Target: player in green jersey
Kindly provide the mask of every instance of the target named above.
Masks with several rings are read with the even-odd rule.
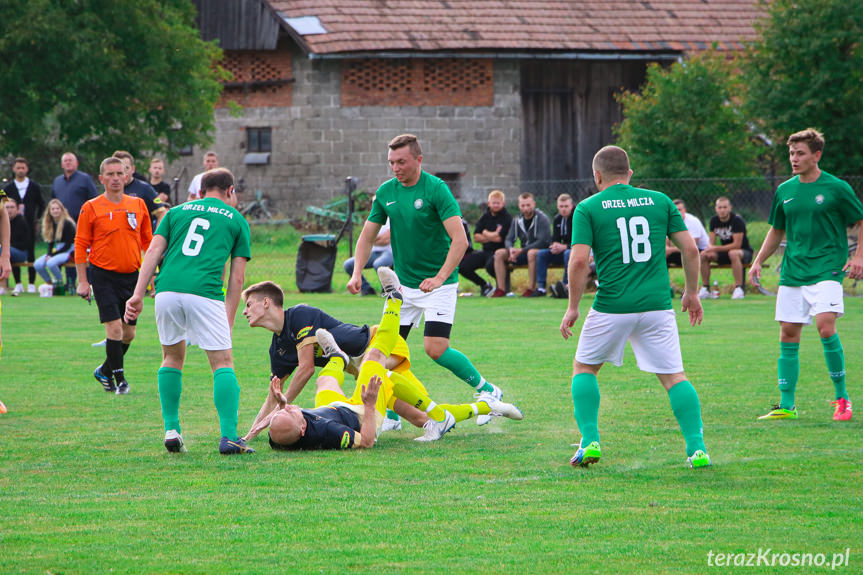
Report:
[[[205,173],[202,179],[203,198],[174,207],[162,219],[144,259],[134,294],[126,303],[126,318],[136,318],[143,309],[143,299],[148,280],[161,260],[160,272],[155,282],[155,307],[157,327],[163,351],[163,361],[157,376],[165,431],[165,448],[171,452],[185,451],[179,423],[179,405],[182,386],[182,370],[188,340],[205,350],[214,376],[214,400],[219,417],[221,433],[219,451],[223,454],[253,453],[237,435],[237,423],[240,388],[233,368],[231,330],[243,287],[246,263],[250,258],[250,233],[248,224],[239,212],[227,203],[234,192],[232,173],[224,168],[219,168]],[[226,260],[231,260],[226,296],[222,290],[223,268]]]
[[[781,267],[780,286],[777,294],[775,319],[780,322],[780,355],[777,363],[780,403],[759,419],[797,419],[798,413],[795,404],[795,391],[799,373],[799,345],[803,326],[811,323],[813,315],[821,340],[828,371],[835,388],[834,421],[846,421],[852,418],[852,406],[847,392],[844,353],[836,328],[836,321],[844,312],[842,282],[845,272],[853,279],[863,278],[863,226],[859,235],[857,252],[849,260],[846,227],[863,221],[863,205],[847,183],[821,170],[818,165],[825,143],[822,133],[810,128],[791,135],[787,141],[793,177],[777,187],[769,220],[771,226],[759,252],[750,268],[750,281],[758,286],[763,264],[785,239],[786,245]]]
[[[592,247],[598,276],[598,291],[581,331],[573,366],[572,391],[575,418],[582,437],[579,448],[569,463],[583,467],[598,462],[601,456],[598,430],[599,392],[597,374],[606,361],[621,366],[625,345],[629,340],[640,370],[655,373],[668,394],[672,409],[685,439],[688,463],[693,467],[710,466],[704,443],[700,404],[696,391],[684,373],[675,315],[671,305],[670,286],[665,256],[665,244],[667,236],[681,252],[685,276],[682,310],[688,311],[691,325],[702,322],[703,310],[697,295],[699,263],[698,250],[676,206],[663,193],[632,187],[629,183],[632,173],[626,152],[617,146],[605,146],[593,158],[593,171],[598,193],[580,202],[574,211],[572,243],[568,272],[570,280],[569,305],[559,328],[565,340],[571,336],[589,270],[589,255]]]
[[[362,287],[361,272],[367,261],[378,232],[389,217],[395,271],[401,281],[401,291],[404,301],[401,313],[400,335],[406,340],[412,327],[416,327],[425,316],[424,349],[433,360],[473,387],[477,394],[486,392],[501,400],[503,393],[500,388],[485,380],[466,356],[450,346],[450,335],[455,315],[458,280],[457,268],[468,246],[462,222],[460,209],[448,187],[442,180],[422,170],[422,151],[416,136],[406,134],[395,137],[389,144],[388,161],[395,177],[385,182],[378,188],[369,216],[357,241],[353,275],[346,286],[351,293],[359,293]],[[479,425],[487,424],[491,417],[481,416],[476,419]]]

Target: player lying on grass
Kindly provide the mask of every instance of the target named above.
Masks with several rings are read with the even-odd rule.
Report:
[[[381,324],[370,344],[359,372],[357,389],[349,401],[341,390],[345,367],[351,360],[339,347],[333,334],[322,328],[318,328],[315,335],[327,362],[318,379],[314,410],[301,410],[291,405],[281,391],[282,380],[276,375],[272,377],[268,399],[245,439],[249,440],[275,421],[277,436],[284,417],[293,412],[296,424],[301,423],[297,417],[300,412],[320,417],[321,413],[333,417],[338,415],[331,410],[318,412],[318,408],[336,403],[353,405],[357,410],[362,404],[364,386],[368,389],[371,376],[379,376],[382,381],[383,408],[392,407],[417,426],[425,428],[425,434],[417,440],[429,441],[438,439],[458,422],[479,415],[501,415],[514,419],[522,419],[522,414],[516,407],[497,400],[490,394],[481,395],[479,401],[473,404],[451,405],[437,405],[429,397],[424,387],[408,369],[409,359],[406,343],[398,334],[398,324],[401,301],[395,273],[382,267],[379,271],[387,300]],[[257,305],[275,306],[274,302],[255,302],[250,306],[251,299],[261,296],[257,291],[247,295],[247,317],[252,325],[258,312]],[[394,359],[396,350],[405,355],[394,360],[406,370],[388,372],[385,363]],[[360,420],[345,413],[348,420],[359,431]]]

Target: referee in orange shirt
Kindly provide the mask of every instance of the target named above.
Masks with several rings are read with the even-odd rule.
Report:
[[[119,158],[109,157],[101,162],[99,180],[104,185],[105,193],[85,203],[80,212],[75,242],[75,261],[79,279],[77,294],[89,301],[92,292],[98,306],[100,321],[106,328],[106,361],[94,370],[94,376],[108,393],[127,394],[130,388],[124,373],[124,355],[135,335],[135,321],[124,322],[125,301],[133,294],[142,260],[142,252],[146,251],[152,239],[152,229],[150,217],[144,200],[124,194],[125,174],[123,162]],[[88,249],[91,275],[87,276]]]

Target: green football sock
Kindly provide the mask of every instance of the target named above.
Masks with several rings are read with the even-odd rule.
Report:
[[[240,389],[236,375],[233,368],[219,368],[214,373],[214,402],[219,416],[221,436],[226,437],[233,441],[237,440],[237,431],[238,413]]]
[[[821,339],[826,363],[830,377],[833,382],[835,387],[836,399],[844,398],[849,399],[846,388],[845,378],[846,377],[844,351],[837,332],[830,337]]]
[[[695,451],[702,450],[706,451],[703,439],[703,426],[699,399],[696,391],[689,381],[684,380],[671,387],[668,391],[668,395],[672,410],[678,422],[686,443],[687,456],[691,456]]]
[[[433,360],[439,365],[445,368],[474,388],[479,392],[493,390],[493,386],[485,380],[467,357],[459,351],[449,346],[438,359]]]
[[[394,411],[390,409],[386,409],[386,418],[389,419],[396,421],[400,421],[400,416]]]
[[[600,394],[596,375],[588,373],[576,374],[572,379],[571,390],[574,408],[574,416],[579,429],[582,435],[581,445],[586,446],[595,441],[599,441],[598,422],[598,415],[600,400]]]
[[[179,420],[179,407],[182,389],[182,373],[179,369],[167,367],[161,367],[158,371],[157,379],[160,402],[165,431],[171,430],[175,430],[179,433],[181,432]]]
[[[777,362],[778,378],[778,386],[781,394],[780,403],[781,408],[791,410],[795,405],[795,392],[799,374],[799,343],[795,342],[780,342],[780,355]]]

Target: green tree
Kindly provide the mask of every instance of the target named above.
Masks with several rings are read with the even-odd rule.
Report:
[[[216,64],[222,53],[214,44],[203,42],[194,24],[195,10],[190,0],[0,0],[0,129],[0,155],[26,155],[36,164],[59,172],[59,152],[73,149],[92,170],[93,163],[117,149],[127,149],[135,155],[151,151],[173,158],[178,148],[207,142],[214,127],[213,109],[221,91],[219,81],[223,73]]]
[[[860,128],[863,123],[863,3],[859,0],[819,0],[815,2],[802,2],[795,0],[773,0],[763,3],[768,16],[755,25],[761,38],[752,45],[744,65],[744,74],[748,88],[747,107],[758,126],[773,142],[776,159],[782,161],[787,169],[785,141],[790,134],[808,127],[814,127],[824,132],[827,146],[820,166],[835,174],[863,174],[863,150],[859,143]]]
[[[626,149],[631,157],[632,169],[639,178],[714,178],[748,176],[754,173],[757,152],[734,98],[739,89],[736,61],[728,59],[722,54],[708,52],[691,56],[666,68],[653,63],[648,67],[646,81],[639,92],[625,92],[617,96],[623,107],[623,120],[615,129],[618,145]]]

